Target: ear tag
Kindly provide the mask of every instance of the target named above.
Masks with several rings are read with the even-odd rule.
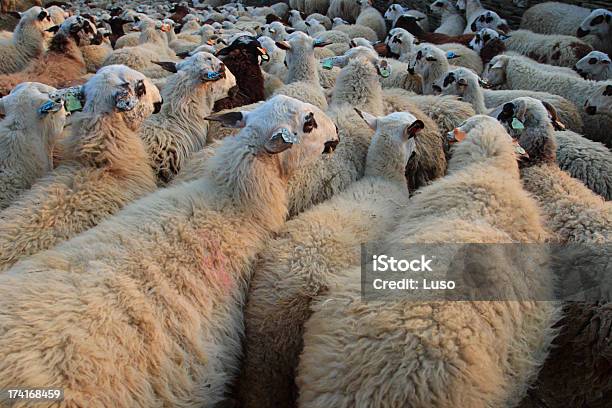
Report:
[[[211,81],[220,79],[221,76],[220,73],[219,73],[215,71],[208,71],[206,75],[206,79]]]
[[[322,67],[327,70],[331,70],[333,66],[333,59],[331,58],[325,58],[322,63]]]
[[[38,112],[40,115],[44,115],[50,112],[55,112],[59,110],[58,106],[59,105],[54,102],[50,100],[49,100],[39,107]]]
[[[390,76],[391,72],[391,68],[387,62],[388,61],[382,60],[379,66],[379,70],[380,76],[384,78],[388,78]]]
[[[282,128],[279,132],[284,141],[284,142],[288,143],[295,144],[299,143],[300,141],[297,135],[293,133],[288,129],[286,128]]]
[[[446,54],[447,59],[453,59],[457,57],[456,53],[452,51],[448,51]]]
[[[526,152],[519,144],[515,144],[514,147],[515,152],[520,155],[525,155],[526,153]]]
[[[211,46],[214,45],[214,41],[213,39],[209,39],[206,43]]]
[[[519,120],[515,117],[512,121],[511,126],[514,130],[523,130],[524,128],[524,124]]]
[[[322,42],[323,44],[323,41],[319,39],[315,39],[314,42],[314,46],[317,46],[321,44]]]
[[[83,107],[81,101],[75,95],[71,93],[67,93],[65,96],[65,107],[68,112],[72,112],[82,110]]]

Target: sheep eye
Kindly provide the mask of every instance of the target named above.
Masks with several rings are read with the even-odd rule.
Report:
[[[426,60],[431,62],[433,61],[437,61],[437,59],[433,57],[426,57]]]
[[[588,61],[588,63],[592,65],[597,63],[597,59],[595,58],[590,58]]]
[[[420,51],[419,50],[416,56],[416,59],[419,60],[422,58],[422,52]]]
[[[141,79],[137,84],[135,90],[137,97],[141,97],[144,95],[146,95],[146,88],[144,83]]]
[[[493,19],[492,17],[488,17],[485,19],[486,23],[490,23],[494,20]]]
[[[597,25],[602,23],[604,19],[604,17],[603,15],[599,15],[591,21],[590,25],[593,26]]]
[[[314,117],[314,114],[315,113],[311,112],[306,115],[305,120],[303,127],[303,131],[304,133],[308,133],[312,132],[312,130],[318,127],[318,125]]]

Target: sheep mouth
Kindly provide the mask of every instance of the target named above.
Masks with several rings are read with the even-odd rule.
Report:
[[[337,139],[338,140],[334,140],[325,142],[324,147],[322,154],[329,154],[333,153],[336,149],[340,141]]]

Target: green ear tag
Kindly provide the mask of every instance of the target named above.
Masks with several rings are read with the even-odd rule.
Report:
[[[388,78],[390,75],[390,70],[387,68],[382,68],[381,67],[380,72],[381,77],[386,78]]]
[[[71,112],[77,111],[82,109],[83,107],[79,99],[74,94],[68,93],[67,93],[65,97],[65,106],[68,111]]]
[[[328,59],[324,59],[322,63],[322,66],[324,69],[331,70],[333,66],[333,62],[331,58],[326,58]]]
[[[384,78],[388,78],[389,77],[391,72],[391,68],[387,61],[386,60],[382,60],[379,65],[378,67],[379,75]]]
[[[521,130],[524,129],[524,126],[522,122],[516,118],[513,118],[512,123],[511,125],[513,129],[517,130]]]

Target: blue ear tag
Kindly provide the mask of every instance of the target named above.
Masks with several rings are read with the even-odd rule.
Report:
[[[320,45],[323,41],[319,39],[315,39],[314,42],[314,46]]]
[[[206,79],[209,80],[216,80],[220,78],[220,74],[218,72],[214,71],[208,71],[206,75]]]
[[[299,139],[297,135],[293,133],[288,129],[286,128],[282,128],[279,133],[280,133],[284,141],[284,142],[294,144],[299,143]]]
[[[512,128],[516,130],[520,130],[524,129],[524,124],[519,120],[515,117],[516,118],[513,118],[511,125]]]
[[[39,109],[38,107],[38,112],[40,115],[44,115],[50,112],[56,112],[60,109],[58,109],[56,103],[52,101],[48,101],[44,103],[43,103]]]
[[[332,58],[327,58],[322,61],[322,67],[327,70],[331,70],[333,66],[333,62]]]
[[[452,51],[447,51],[446,55],[447,59],[453,59],[457,57],[456,53]]]

